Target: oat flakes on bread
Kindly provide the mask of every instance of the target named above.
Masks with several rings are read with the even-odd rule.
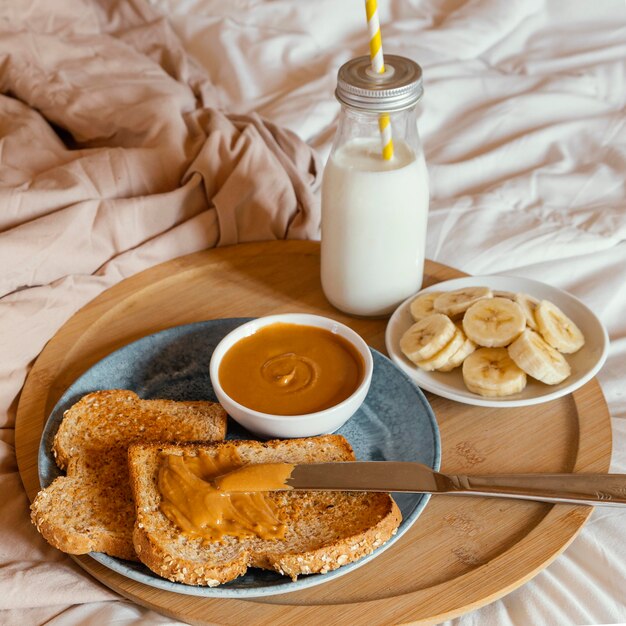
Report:
[[[164,441],[223,440],[226,429],[226,413],[220,404],[205,401],[183,402],[168,400],[142,400],[133,392],[125,390],[106,390],[89,393],[66,411],[54,440],[53,452],[57,465],[67,474],[57,478],[37,495],[31,506],[31,519],[39,531],[50,544],[62,551],[73,554],[82,554],[95,551],[130,560],[137,560],[132,541],[132,533],[135,514],[128,474],[127,448],[132,441]]]
[[[192,585],[215,586],[232,580],[244,574],[249,567],[274,570],[295,580],[300,574],[325,573],[369,554],[395,534],[401,520],[400,510],[390,495],[382,493],[342,492],[308,492],[284,491],[268,494],[278,506],[286,528],[285,539],[237,538],[229,535],[216,542],[184,536],[160,509],[161,496],[158,487],[159,469],[164,455],[197,455],[201,451],[217,455],[220,448],[233,445],[242,461],[253,463],[287,462],[292,463],[308,463],[356,460],[348,441],[338,435],[326,435],[312,438],[266,441],[228,441],[220,443],[150,444],[136,444],[129,447],[129,468],[137,512],[133,538],[136,551],[141,561],[157,574],[170,580]]]

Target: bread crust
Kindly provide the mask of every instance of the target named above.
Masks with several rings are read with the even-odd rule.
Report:
[[[354,454],[346,439],[338,435],[328,435],[314,438],[267,441],[234,441],[218,443],[150,444],[135,444],[129,447],[129,470],[137,511],[133,539],[136,552],[142,562],[156,574],[172,581],[201,586],[217,586],[244,574],[249,566],[272,570],[296,580],[299,575],[327,572],[359,559],[375,550],[396,533],[402,518],[399,509],[390,494],[346,492],[282,492],[287,529],[286,540],[254,540],[230,538],[225,547],[216,542],[203,543],[201,539],[186,538],[161,511],[157,480],[162,454],[197,454],[201,450],[211,453],[224,446],[235,446],[243,459],[252,462],[314,462],[354,460]],[[336,509],[327,523],[323,521],[325,507]],[[303,537],[303,531],[309,531],[309,537]]]

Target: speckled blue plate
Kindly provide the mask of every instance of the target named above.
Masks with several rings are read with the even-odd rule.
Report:
[[[238,318],[214,320],[175,327],[143,338],[120,349],[98,362],[73,383],[62,396],[50,415],[43,433],[39,451],[39,477],[42,487],[48,486],[60,473],[51,454],[52,442],[63,416],[63,412],[88,392],[103,389],[131,389],[144,398],[166,398],[178,400],[216,400],[208,374],[210,357],[217,343],[230,331],[249,319]],[[385,356],[373,349],[374,371],[370,390],[363,404],[354,416],[337,432],[347,438],[359,460],[418,461],[438,470],[440,463],[440,441],[438,427],[430,406],[419,388]],[[215,588],[198,587],[172,582],[157,576],[141,564],[122,560],[99,553],[90,553],[93,558],[110,569],[132,579],[153,587],[173,592],[206,597],[251,598],[295,591],[333,580],[367,563],[400,538],[418,518],[430,496],[425,494],[392,494],[404,516],[397,534],[384,545],[366,557],[328,573],[303,576],[296,581],[269,571],[252,569],[240,578]],[[256,439],[229,418],[227,439]]]

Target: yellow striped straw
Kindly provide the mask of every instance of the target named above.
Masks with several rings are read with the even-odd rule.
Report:
[[[366,14],[370,39],[369,41],[371,65],[373,71],[377,73],[384,73],[385,69],[382,45],[382,40],[379,22],[377,0],[365,0]],[[394,151],[391,130],[390,118],[388,114],[381,114],[379,117],[379,129],[381,134],[382,150],[383,159],[390,160],[393,158]]]

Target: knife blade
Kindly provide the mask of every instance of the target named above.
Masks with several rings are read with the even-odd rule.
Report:
[[[417,462],[363,461],[312,464],[294,464],[284,463],[250,464],[215,479],[214,483],[217,488],[227,492],[273,491],[281,490],[404,492],[502,497],[550,502],[596,505],[626,505],[626,474],[513,474],[491,475],[458,475],[441,473]]]

